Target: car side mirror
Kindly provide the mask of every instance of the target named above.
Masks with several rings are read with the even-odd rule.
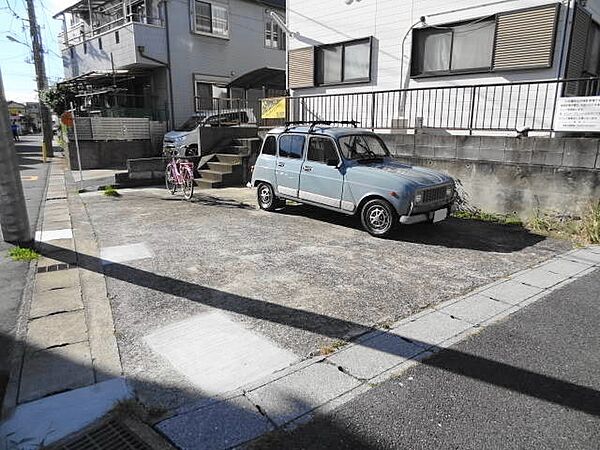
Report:
[[[330,159],[326,161],[327,166],[330,166],[337,167],[339,163],[339,159]]]

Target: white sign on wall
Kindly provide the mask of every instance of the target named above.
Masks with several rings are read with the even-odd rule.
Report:
[[[558,99],[554,130],[559,131],[588,132],[600,132],[600,96],[591,96],[587,97],[564,97]]]

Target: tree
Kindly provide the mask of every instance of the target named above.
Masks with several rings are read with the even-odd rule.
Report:
[[[76,93],[68,87],[61,85],[57,85],[41,92],[40,97],[43,103],[53,110],[56,115],[61,116],[65,111],[69,109],[70,102],[74,102]]]

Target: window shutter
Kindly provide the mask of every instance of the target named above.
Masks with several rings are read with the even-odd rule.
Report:
[[[551,67],[553,58],[558,14],[560,3],[529,9],[499,14],[497,18],[497,23],[493,69],[498,70],[508,70],[534,68]]]
[[[577,6],[575,12],[569,46],[568,59],[565,78],[581,78],[583,74],[585,60],[587,48],[587,42],[589,30],[591,23],[591,16],[582,8]],[[564,94],[567,96],[574,96],[578,95],[579,87],[581,83],[574,82],[570,83],[566,83]]]
[[[295,88],[310,87],[314,86],[314,47],[306,47],[288,51],[288,67],[289,87],[293,89]]]

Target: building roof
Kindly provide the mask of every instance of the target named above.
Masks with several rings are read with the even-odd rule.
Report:
[[[264,67],[246,73],[237,77],[229,83],[229,87],[236,87],[248,89],[265,87],[275,89],[285,90],[286,85],[285,70],[283,69]]]

